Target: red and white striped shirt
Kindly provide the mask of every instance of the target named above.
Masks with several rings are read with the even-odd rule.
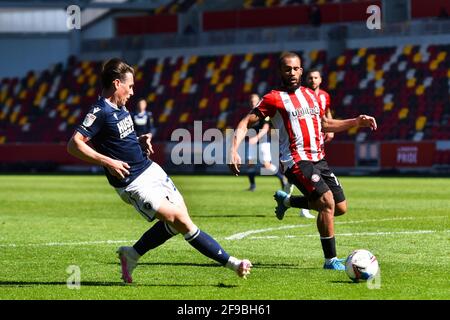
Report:
[[[330,105],[331,103],[329,94],[326,91],[319,89],[319,93],[316,95],[318,98],[320,106],[324,113],[325,115],[327,111],[329,108],[330,110]]]
[[[279,130],[280,161],[286,171],[289,168],[295,163],[302,160],[313,161],[320,161],[325,155],[323,147],[323,136],[321,133],[321,119],[324,113],[313,91],[304,87],[300,87],[294,92],[289,92],[274,90],[264,96],[256,108],[264,117],[269,116],[274,128]]]

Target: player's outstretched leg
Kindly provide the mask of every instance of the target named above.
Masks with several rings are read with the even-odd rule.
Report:
[[[252,265],[250,261],[246,259],[239,259],[229,255],[220,245],[217,241],[205,232],[199,229],[192,221],[184,204],[180,207],[175,205],[164,199],[158,210],[157,215],[158,219],[164,219],[174,228],[183,235],[186,241],[197,250],[204,255],[220,263],[221,265],[234,271],[239,277],[246,278],[250,273]]]
[[[132,247],[124,246],[120,247],[117,251],[121,265],[122,278],[125,283],[133,283],[132,274],[137,265],[139,258],[150,250],[159,246],[178,233],[176,230],[167,223],[162,221],[158,221],[147,231],[141,237]]]
[[[190,231],[184,235],[185,240],[202,254],[218,262],[222,265],[236,272],[239,277],[246,278],[250,273],[252,265],[250,261],[246,259],[241,260],[229,255],[220,245],[217,241],[205,232],[201,230],[194,226],[194,229]]]

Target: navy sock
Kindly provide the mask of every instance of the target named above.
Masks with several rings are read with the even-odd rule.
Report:
[[[291,196],[290,199],[290,203],[291,207],[298,208],[302,208],[309,209],[309,207],[308,198],[303,196]]]
[[[336,249],[335,238],[334,236],[330,238],[322,238],[321,236],[321,242],[325,258],[328,259],[330,259],[336,257]]]
[[[255,186],[255,180],[256,172],[248,172],[248,176],[249,180],[251,186]]]
[[[206,256],[218,262],[222,265],[225,265],[230,257],[228,253],[221,247],[219,243],[206,233],[199,229],[192,235],[186,234],[185,237],[186,241],[201,253]]]
[[[141,256],[150,250],[156,248],[175,235],[176,233],[171,230],[163,221],[158,221],[147,231],[143,234],[139,240],[132,246],[137,252]]]

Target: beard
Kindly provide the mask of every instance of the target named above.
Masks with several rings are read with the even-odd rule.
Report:
[[[300,79],[297,83],[298,84],[293,85],[287,80],[283,79],[282,82],[282,87],[286,89],[287,89],[288,92],[292,92],[298,89],[301,85]]]

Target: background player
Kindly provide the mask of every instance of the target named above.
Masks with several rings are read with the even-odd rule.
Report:
[[[286,52],[280,57],[278,67],[282,82],[281,86],[265,95],[259,105],[240,121],[235,131],[232,143],[230,168],[235,175],[239,174],[239,168],[241,160],[237,151],[240,144],[244,138],[248,128],[267,116],[271,118],[274,128],[280,130],[280,161],[290,182],[297,186],[305,196],[290,196],[282,190],[277,191],[274,196],[277,203],[275,211],[278,218],[282,219],[286,210],[290,207],[305,208],[311,208],[318,211],[317,224],[325,259],[324,269],[345,270],[342,260],[337,258],[334,231],[334,215],[345,214],[347,206],[343,190],[335,176],[328,167],[324,157],[321,131],[326,132],[337,132],[347,130],[352,127],[369,127],[375,131],[377,127],[375,119],[369,116],[361,115],[356,118],[342,120],[328,119],[321,110],[314,94],[311,90],[300,86],[302,71],[300,58],[296,53]]]
[[[145,134],[149,134],[152,139],[155,132],[154,120],[153,115],[151,111],[147,111],[147,101],[144,99],[140,99],[136,106],[136,111],[132,115],[132,119],[134,124],[134,128],[137,136],[138,137]]]
[[[249,138],[249,150],[248,155],[249,167],[247,172],[250,184],[249,191],[254,191],[256,188],[255,178],[256,174],[257,154],[256,150],[259,142],[259,158],[263,163],[263,167],[272,174],[276,175],[280,182],[282,188],[284,188],[287,180],[276,165],[272,164],[270,145],[271,136],[268,134],[271,128],[268,116],[266,119],[262,119],[253,126],[251,127],[258,133],[254,136]],[[255,108],[260,100],[259,94],[253,93],[250,97],[249,101],[251,109]],[[265,140],[261,141],[265,135],[267,135]]]
[[[124,246],[118,249],[122,273],[122,279],[127,283],[132,283],[132,273],[135,268],[140,257],[150,250],[159,246],[178,233],[182,234],[187,242],[204,255],[218,262],[222,265],[234,271],[241,277],[245,277],[250,271],[252,264],[247,260],[241,260],[231,256],[211,237],[195,225],[189,215],[182,196],[164,170],[156,163],[150,160],[147,156],[153,152],[149,135],[136,136],[131,117],[125,106],[129,98],[133,95],[134,77],[134,70],[124,62],[118,59],[111,59],[103,67],[101,78],[103,90],[98,100],[92,107],[81,125],[79,125],[68,143],[67,149],[70,154],[87,162],[103,166],[109,182],[124,201],[129,204],[133,205],[140,214],[149,221],[158,220],[132,247]],[[93,147],[87,145],[89,140]]]

